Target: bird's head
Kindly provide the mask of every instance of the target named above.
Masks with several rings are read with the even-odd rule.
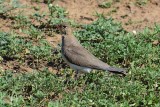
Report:
[[[54,26],[54,27],[58,33],[62,34],[60,35],[65,35],[66,33],[66,31],[67,25],[63,24],[58,24]]]

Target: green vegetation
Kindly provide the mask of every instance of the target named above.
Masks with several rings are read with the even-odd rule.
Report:
[[[147,4],[148,2],[148,0],[136,0],[136,4],[140,6],[143,6]]]
[[[60,49],[58,54],[52,54],[52,48],[45,38],[51,28],[56,32],[56,28],[53,29],[54,25],[65,22],[71,22],[71,20],[66,18],[67,14],[63,8],[49,5],[50,14],[42,14],[34,13],[32,17],[41,25],[38,26],[32,23],[30,18],[20,13],[18,15],[12,16],[14,23],[12,26],[13,30],[21,31],[21,33],[28,36],[22,36],[15,32],[0,32],[0,64],[4,64],[9,59],[20,62],[23,66],[29,59],[33,59],[28,65],[35,71],[23,73],[24,72],[16,73],[11,70],[5,70],[0,67],[0,106],[4,107],[15,107],[19,106],[32,107],[44,106],[49,107],[60,107],[64,106],[68,107],[73,106],[107,106],[116,107],[145,106],[143,107],[149,106],[160,107],[160,93],[160,47],[159,43],[160,37],[160,25],[155,25],[154,29],[149,29],[147,28],[143,31],[135,35],[127,32],[123,29],[120,23],[116,22],[111,18],[107,19],[102,15],[98,15],[98,20],[97,20],[91,24],[83,25],[79,25],[82,29],[77,30],[73,33],[80,41],[83,46],[84,46],[100,59],[112,65],[123,67],[128,69],[128,74],[125,78],[118,75],[114,75],[104,72],[97,72],[89,74],[82,74],[78,80],[73,79],[74,72],[69,68],[64,67],[60,54]],[[45,62],[52,62],[53,66],[61,65],[61,70],[56,74],[49,72],[47,65],[43,65],[43,70],[36,69]],[[46,19],[43,17],[49,17]],[[78,25],[74,23],[74,26]]]
[[[112,4],[112,2],[104,2],[100,4],[99,3],[99,7],[104,8],[110,8]]]
[[[109,0],[103,0],[105,1],[101,2],[97,0],[97,2],[100,4],[98,6],[102,8],[110,8],[112,5],[113,4],[117,2],[120,2],[120,0],[111,0],[107,1]]]

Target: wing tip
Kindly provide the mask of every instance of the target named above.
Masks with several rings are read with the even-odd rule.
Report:
[[[127,69],[119,68],[113,67],[109,67],[108,66],[107,71],[117,74],[120,74],[124,76],[128,75],[127,74],[126,70],[127,72]]]

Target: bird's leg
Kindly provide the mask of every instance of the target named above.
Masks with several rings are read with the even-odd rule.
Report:
[[[76,81],[79,77],[78,74],[78,70],[76,70],[75,77]]]

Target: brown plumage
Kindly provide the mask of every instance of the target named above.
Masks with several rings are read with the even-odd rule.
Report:
[[[75,66],[87,68],[88,71],[88,68],[90,73],[90,70],[94,69],[101,70],[109,71],[111,72],[125,75],[126,73],[124,69],[112,67],[105,63],[100,60],[93,55],[80,44],[76,38],[72,35],[72,31],[70,27],[69,29],[67,26],[66,31],[66,35],[62,35],[62,55],[64,59],[70,66],[72,68],[77,71],[83,70],[86,71],[83,69],[79,69],[71,65],[77,65]]]

